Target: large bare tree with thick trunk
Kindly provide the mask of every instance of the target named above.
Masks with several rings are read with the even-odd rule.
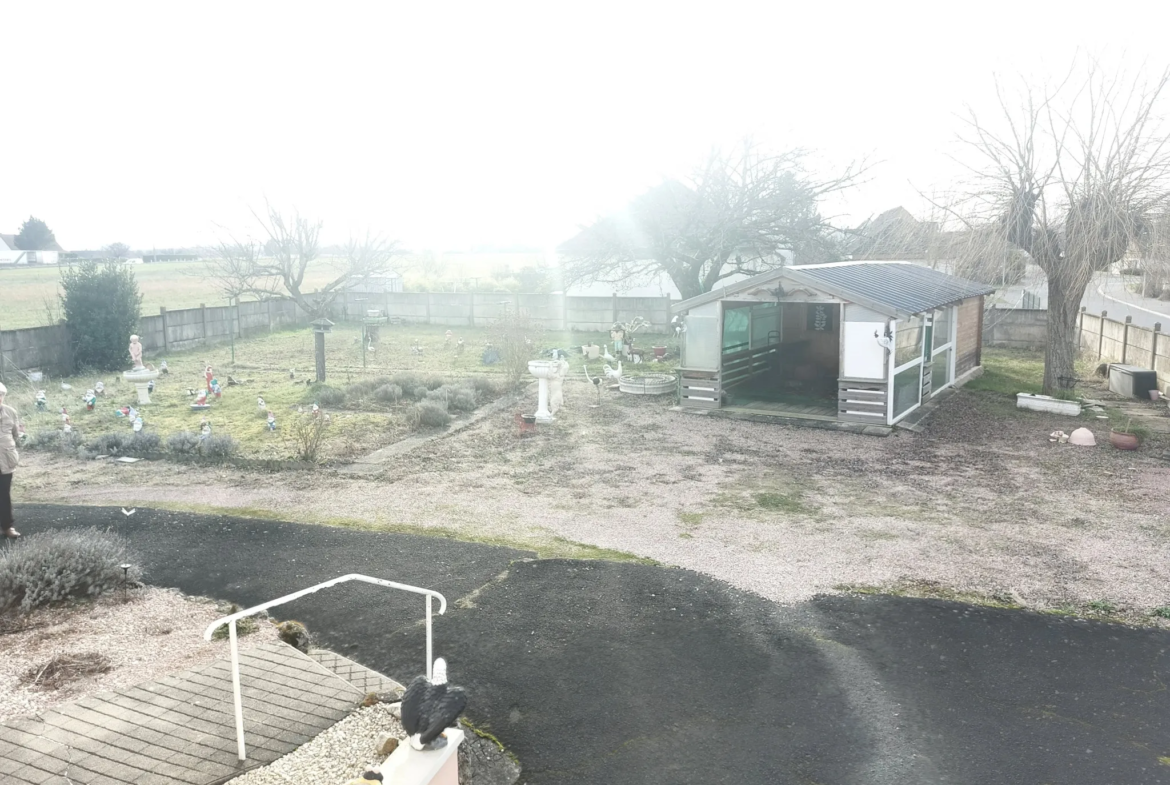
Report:
[[[824,198],[857,184],[866,168],[855,163],[837,175],[821,179],[809,173],[804,165],[808,155],[800,149],[770,155],[748,140],[734,152],[712,151],[704,165],[686,180],[668,180],[632,201],[623,212],[600,219],[561,246],[567,284],[579,282],[635,283],[665,272],[685,299],[707,292],[730,275],[762,273],[794,257],[797,262],[828,261],[837,259],[836,231],[819,209]]]
[[[208,272],[228,296],[281,294],[293,300],[313,318],[324,317],[331,303],[349,286],[367,281],[372,276],[389,271],[398,249],[395,242],[367,233],[363,239],[351,238],[344,247],[344,267],[325,285],[306,292],[305,276],[313,265],[328,263],[320,258],[320,235],[323,223],[306,218],[295,212],[289,218],[269,204],[264,216],[252,212],[268,239],[263,243],[251,240],[240,242],[230,236],[220,241],[214,251]]]
[[[1170,184],[1170,142],[1157,114],[1170,72],[1149,83],[1109,74],[1095,62],[1089,62],[1057,87],[1040,93],[1026,85],[1016,98],[1009,98],[999,84],[999,116],[994,119],[971,114],[964,140],[977,155],[977,184],[969,202],[984,219],[993,217],[1004,241],[1025,251],[1044,270],[1048,281],[1048,337],[1045,356],[1044,391],[1049,393],[1071,385],[1077,351],[1077,317],[1085,292],[1095,273],[1122,259],[1152,212],[1165,205]]]

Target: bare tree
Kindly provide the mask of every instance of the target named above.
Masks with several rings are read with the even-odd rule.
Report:
[[[1140,293],[1144,296],[1170,300],[1170,211],[1162,211],[1153,215],[1146,221],[1139,234],[1137,241],[1137,255],[1142,274],[1141,289]]]
[[[1107,74],[1096,62],[1088,61],[1082,79],[1066,78],[1062,84],[1039,95],[1025,84],[1016,102],[997,84],[1001,117],[993,123],[970,113],[964,140],[981,161],[972,167],[978,181],[968,202],[983,219],[995,218],[1005,241],[1024,251],[1044,270],[1048,281],[1048,338],[1045,355],[1044,392],[1066,387],[1073,376],[1077,349],[1076,318],[1086,289],[1095,273],[1122,259],[1148,214],[1166,202],[1170,167],[1170,142],[1155,113],[1170,75],[1167,71],[1151,84]]]
[[[348,285],[366,281],[372,276],[389,270],[391,261],[397,252],[396,244],[381,237],[367,234],[364,240],[351,239],[345,246],[345,265],[343,270],[329,282],[311,292],[306,291],[305,276],[313,265],[324,263],[319,259],[321,222],[308,219],[295,212],[288,218],[269,204],[264,217],[252,211],[268,238],[266,242],[242,245],[234,241],[221,242],[217,262],[226,274],[221,280],[246,293],[278,292],[292,299],[313,318],[325,316],[329,306]]]
[[[107,246],[103,249],[107,258],[116,259],[127,258],[131,251],[130,245],[120,242],[115,242]]]
[[[566,257],[566,282],[595,281],[618,283],[644,280],[662,272],[669,276],[685,299],[711,290],[719,281],[740,273],[755,274],[784,264],[788,257],[800,262],[837,259],[834,228],[818,209],[823,198],[857,184],[866,166],[854,164],[835,177],[820,180],[805,171],[806,152],[798,149],[771,156],[747,139],[739,149],[728,154],[714,149],[703,166],[685,181],[669,180],[632,201],[623,213],[600,219],[561,246],[560,250]]]
[[[259,272],[263,248],[261,243],[251,238],[241,242],[229,234],[207,251],[206,276],[213,281],[217,289],[230,301],[247,295],[261,297],[274,294],[277,289],[275,280],[261,276]]]

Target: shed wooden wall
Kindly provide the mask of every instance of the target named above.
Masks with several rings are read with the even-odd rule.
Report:
[[[981,358],[983,303],[984,298],[980,296],[961,301],[958,307],[958,320],[956,340],[956,355],[955,374],[956,380],[981,364]]]

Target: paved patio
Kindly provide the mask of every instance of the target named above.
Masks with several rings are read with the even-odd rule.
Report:
[[[22,719],[0,725],[0,780],[6,785],[35,785],[65,783],[80,785],[215,785],[285,755],[349,714],[368,692],[400,689],[397,684],[331,652],[314,652],[311,657],[280,643],[259,646],[241,654],[241,677],[248,761],[242,765],[237,761],[230,667],[228,659],[118,692],[99,693],[62,706],[34,719]]]

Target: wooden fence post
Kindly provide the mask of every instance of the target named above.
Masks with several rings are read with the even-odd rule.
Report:
[[[207,310],[205,303],[201,303],[200,306],[201,311],[202,337],[203,345],[207,346],[208,340],[208,333]]]
[[[475,328],[475,294],[473,290],[472,292],[468,292],[469,302],[469,325],[471,328]]]
[[[615,291],[612,295],[612,314],[613,322],[616,323],[618,322],[618,316],[619,302],[618,295]]]
[[[1132,316],[1126,315],[1123,330],[1123,335],[1121,359],[1121,364],[1127,364],[1127,356],[1129,333],[1132,320]]]
[[[164,354],[169,353],[169,343],[168,328],[167,307],[160,307],[160,316],[162,325],[163,343]]]
[[[271,297],[266,300],[267,309],[268,329],[270,333],[273,331],[273,325],[274,327],[273,319],[272,306],[273,300]]]
[[[1107,315],[1107,310],[1102,310],[1100,317],[1098,345],[1098,362],[1103,358],[1103,336],[1105,327],[1105,323]]]
[[[1151,340],[1151,355],[1150,368],[1157,372],[1157,353],[1158,341],[1162,326],[1160,322],[1153,325]]]

